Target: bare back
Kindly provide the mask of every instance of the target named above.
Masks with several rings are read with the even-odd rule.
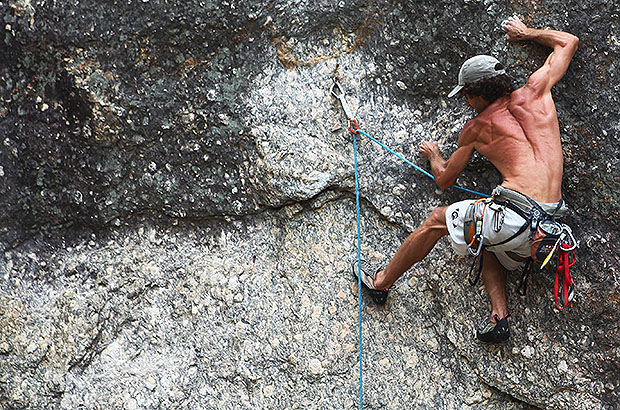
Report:
[[[505,26],[509,41],[531,40],[554,49],[542,67],[532,74],[525,85],[509,95],[500,98],[489,105],[464,128],[463,142],[473,143],[473,148],[485,156],[493,163],[503,176],[503,186],[516,190],[544,203],[558,202],[561,198],[561,186],[563,170],[563,157],[560,133],[556,109],[550,90],[564,75],[577,48],[578,38],[571,34],[552,30],[541,30],[529,29],[517,18],[512,18]]]
[[[503,186],[521,192],[542,203],[552,203],[560,200],[563,169],[563,157],[557,113],[550,89],[564,76],[580,40],[572,34],[553,30],[540,30],[528,28],[517,17],[511,17],[504,26],[509,41],[531,40],[553,49],[542,66],[531,75],[523,87],[490,103],[480,96],[471,96],[464,94],[468,104],[480,114],[467,123],[459,135],[458,149],[445,161],[436,144],[423,140],[419,150],[422,157],[429,160],[435,180],[442,190],[454,184],[459,174],[464,169],[475,150],[488,158],[503,175]]]
[[[478,130],[474,148],[491,161],[503,176],[502,185],[525,194],[540,202],[549,203],[558,201],[562,198],[561,187],[563,168],[563,158],[559,128],[555,106],[550,92],[537,95],[527,84],[508,96],[502,97],[489,106],[478,116],[472,120],[472,127]]]

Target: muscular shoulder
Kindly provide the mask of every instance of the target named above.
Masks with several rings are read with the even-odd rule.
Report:
[[[521,107],[526,109],[529,107],[533,107],[543,103],[544,105],[553,104],[553,99],[550,90],[541,90],[540,85],[530,79],[525,85],[516,90],[511,93],[509,107]]]
[[[540,92],[528,82],[522,87],[512,93],[508,107],[509,111],[520,124],[521,126],[525,126],[532,121],[552,121],[557,114],[552,96],[550,92]]]
[[[458,143],[459,146],[466,146],[471,145],[475,147],[478,141],[485,138],[486,134],[492,129],[493,116],[488,113],[483,112],[483,113],[468,121],[463,128],[459,136]]]

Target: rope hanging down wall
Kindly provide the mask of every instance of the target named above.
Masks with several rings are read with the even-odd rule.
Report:
[[[387,146],[360,129],[358,123],[345,99],[344,93],[336,76],[330,91],[332,95],[340,100],[343,109],[347,118],[347,126],[353,135],[354,160],[355,182],[356,213],[357,233],[357,258],[358,272],[361,272],[361,233],[360,210],[359,176],[358,167],[357,142],[357,136],[361,134],[365,136],[389,152],[428,177],[434,180],[434,176],[425,170],[414,164]],[[361,293],[362,288],[361,275],[358,275],[358,333],[359,355],[359,396],[360,410],[363,409],[363,371],[362,326],[362,316]],[[484,197],[489,196],[484,194],[455,185],[453,187],[478,196]]]

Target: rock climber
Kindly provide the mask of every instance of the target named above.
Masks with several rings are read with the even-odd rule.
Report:
[[[531,242],[530,229],[524,229],[534,208],[560,216],[567,211],[562,200],[561,188],[563,169],[563,156],[556,108],[551,93],[551,88],[563,77],[578,46],[579,38],[566,32],[528,28],[518,17],[513,16],[502,23],[508,41],[513,42],[530,40],[553,49],[542,66],[530,76],[525,85],[515,90],[512,79],[498,60],[491,56],[479,55],[465,61],[460,69],[457,86],[447,96],[461,95],[478,115],[467,122],[458,138],[458,149],[445,161],[436,142],[423,141],[419,148],[420,156],[429,161],[436,182],[443,190],[453,185],[475,151],[489,159],[502,175],[503,181],[493,192],[493,198],[500,200],[503,205],[490,203],[481,222],[482,241],[480,249],[483,259],[481,275],[491,303],[490,321],[476,335],[483,342],[497,343],[509,339],[509,311],[506,301],[505,270],[512,271],[522,266],[530,254]],[[431,250],[441,237],[448,235],[452,246],[458,254],[467,255],[471,247],[471,237],[465,232],[474,212],[481,212],[475,200],[465,200],[448,206],[435,208],[421,226],[408,236],[386,267],[378,270],[367,263],[362,264],[362,281],[376,303],[385,303],[389,287],[415,263],[421,261]]]

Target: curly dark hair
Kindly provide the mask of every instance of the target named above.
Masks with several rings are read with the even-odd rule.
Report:
[[[461,93],[472,96],[481,96],[490,103],[493,103],[497,98],[510,93],[515,90],[515,86],[513,78],[506,74],[502,74],[497,76],[477,81],[478,82],[466,85],[463,89]]]

